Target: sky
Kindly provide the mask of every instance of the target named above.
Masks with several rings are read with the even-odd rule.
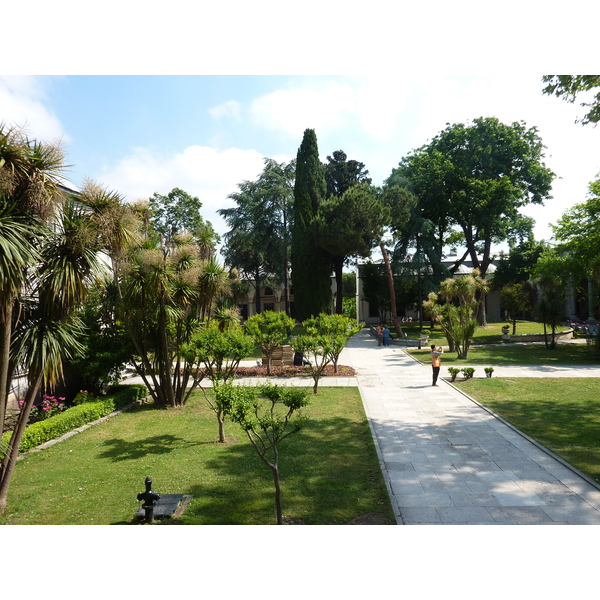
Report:
[[[542,73],[484,74],[414,74],[405,78],[377,74],[361,76],[335,75],[0,75],[0,122],[24,127],[32,138],[62,142],[69,170],[65,173],[71,186],[80,188],[87,178],[121,194],[128,202],[151,197],[154,192],[165,195],[176,186],[201,199],[203,215],[221,235],[229,229],[216,210],[235,205],[228,197],[242,181],[255,179],[261,173],[265,156],[285,163],[296,156],[305,128],[315,129],[321,160],[341,149],[349,158],[363,162],[375,185],[381,185],[404,156],[427,143],[449,124],[472,122],[475,118],[493,116],[506,123],[523,120],[528,127],[536,127],[545,146],[545,162],[556,174],[551,197],[543,206],[529,206],[522,211],[536,220],[535,239],[551,239],[550,223],[555,223],[567,208],[586,199],[588,185],[600,170],[600,129],[575,123],[584,110],[578,105],[542,94]]]

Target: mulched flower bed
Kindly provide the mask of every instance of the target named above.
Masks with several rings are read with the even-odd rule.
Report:
[[[271,377],[310,377],[310,367],[306,366],[287,366],[283,367],[271,367]],[[254,367],[239,367],[236,372],[238,377],[267,377],[267,366],[256,366]],[[355,375],[355,370],[351,367],[343,365],[338,365],[338,372],[334,374],[334,369],[332,365],[327,365],[324,370],[323,377],[347,377]]]

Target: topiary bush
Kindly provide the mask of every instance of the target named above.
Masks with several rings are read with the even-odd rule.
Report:
[[[453,382],[455,381],[457,376],[461,369],[453,367],[449,367],[448,370],[451,377],[451,382]]]
[[[461,369],[465,379],[469,379],[473,377],[475,370],[475,369],[471,367],[467,367]]]

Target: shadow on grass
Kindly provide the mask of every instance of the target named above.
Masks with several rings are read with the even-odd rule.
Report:
[[[103,458],[112,459],[113,462],[118,462],[126,460],[136,460],[149,455],[158,455],[165,454],[184,447],[195,446],[201,444],[197,442],[190,442],[180,437],[167,434],[149,437],[142,440],[129,441],[116,438],[105,441],[104,444],[108,448],[99,454],[99,458]]]
[[[343,524],[358,516],[374,511],[389,512],[387,493],[367,423],[358,423],[339,417],[311,422],[298,433],[283,441],[279,447],[279,467],[281,480],[283,512],[298,521],[308,524]],[[186,521],[190,523],[213,524],[267,524],[276,522],[275,494],[272,472],[260,459],[249,441],[227,447],[219,456],[207,461],[205,466],[218,474],[226,474],[217,481],[195,483],[190,492],[196,501],[186,510]]]

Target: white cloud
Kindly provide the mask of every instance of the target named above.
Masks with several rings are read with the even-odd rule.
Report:
[[[241,107],[240,103],[234,100],[229,100],[224,103],[208,109],[209,114],[215,119],[219,120],[220,119],[229,116],[239,121],[241,117],[240,116],[240,111]]]
[[[44,87],[40,79],[32,76],[0,76],[0,121],[9,126],[23,127],[30,137],[48,142],[55,142],[61,140],[66,143],[70,139],[56,115],[43,104],[45,97]]]
[[[212,223],[216,231],[221,235],[227,231],[228,227],[216,211],[234,205],[232,201],[227,199],[228,195],[237,191],[237,185],[245,180],[255,180],[263,168],[263,155],[255,150],[243,150],[236,148],[230,148],[221,152],[205,146],[189,146],[181,152],[168,157],[164,157],[145,148],[136,148],[127,156],[119,161],[113,166],[106,166],[99,177],[98,183],[123,194],[129,202],[150,197],[153,193],[166,194],[177,187],[200,199],[203,204],[201,212],[203,217]]]
[[[289,90],[279,90],[256,99],[251,103],[250,111],[256,122],[267,129],[285,132],[296,137],[301,137],[305,129],[310,128],[319,132],[326,129],[337,128],[341,127],[346,119],[356,113],[356,93],[348,84],[329,81],[318,87],[306,87]]]

